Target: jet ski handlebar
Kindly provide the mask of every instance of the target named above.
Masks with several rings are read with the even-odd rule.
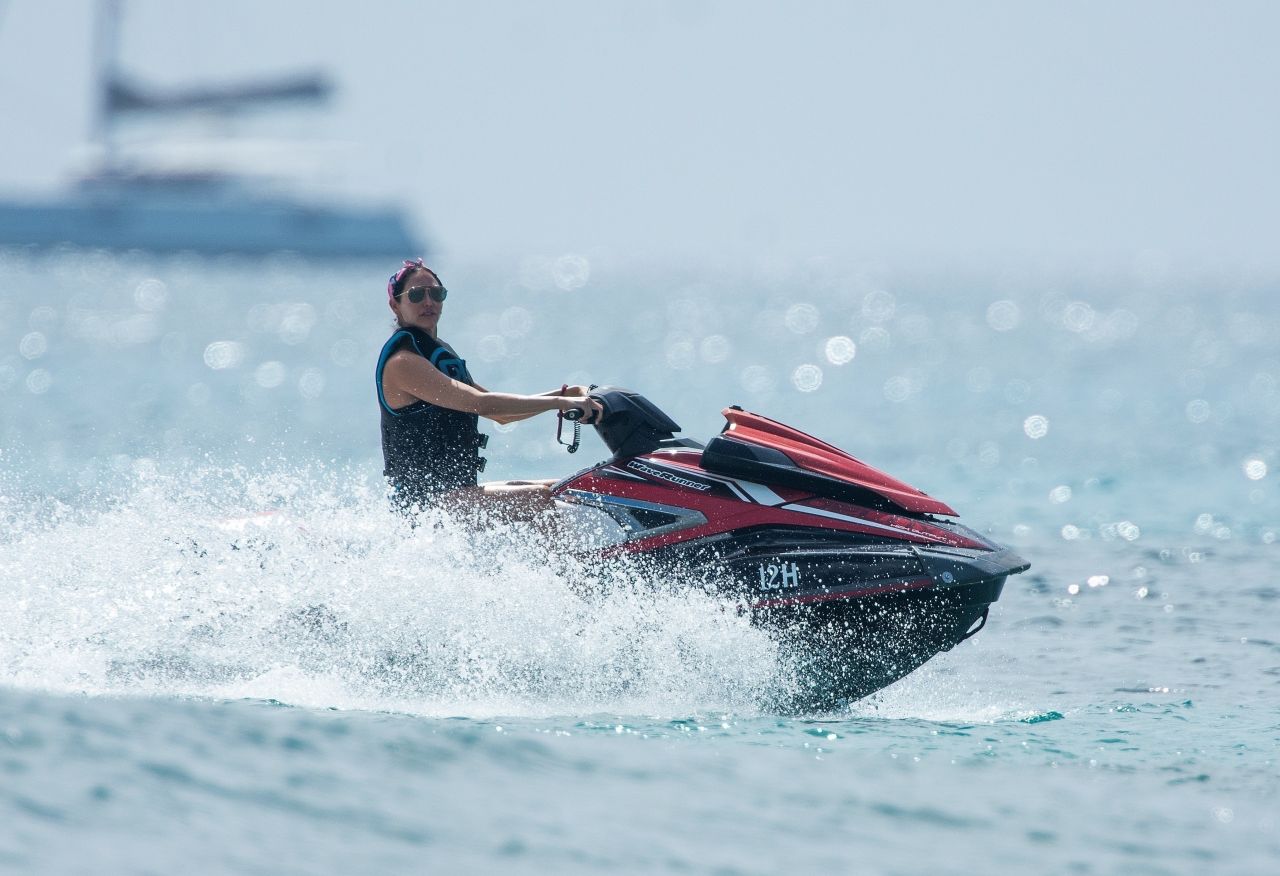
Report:
[[[602,404],[603,414],[591,423],[615,457],[632,457],[653,451],[681,430],[680,426],[642,395],[620,387],[593,387],[588,395]],[[557,431],[557,440],[569,448],[569,452],[576,452],[583,412],[577,408],[560,413],[560,421],[571,421],[574,426],[574,439],[571,443],[560,440],[560,427]]]

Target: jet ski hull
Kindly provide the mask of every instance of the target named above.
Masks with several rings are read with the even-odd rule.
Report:
[[[594,394],[606,411],[597,430],[615,456],[560,482],[552,491],[559,500],[599,514],[593,526],[604,558],[625,555],[656,570],[660,579],[725,595],[755,623],[771,632],[783,648],[791,677],[780,707],[796,710],[822,710],[861,698],[897,681],[940,652],[949,650],[981,629],[1008,576],[1030,568],[1019,555],[949,518],[957,515],[950,506],[803,432],[738,408],[725,408],[726,428],[706,445],[673,437],[679,426],[645,399],[625,390],[609,389]]]
[[[791,686],[782,705],[791,710],[831,710],[862,698],[896,682],[936,656],[970,637],[985,625],[990,605],[998,598],[1005,582],[1003,577],[948,590],[898,590],[833,602],[824,602],[792,610],[768,609],[754,616],[758,623],[775,629],[792,673]]]
[[[663,578],[697,580],[703,588],[732,597],[740,611],[779,640],[792,676],[783,707],[789,710],[827,710],[866,696],[896,682],[939,653],[949,650],[983,628],[990,606],[999,598],[1008,575],[1023,571],[1029,565],[1012,551],[936,551],[898,544],[822,544],[831,539],[830,533],[811,533],[809,545],[795,530],[759,531],[729,533],[721,539],[678,546],[650,555],[665,571]]]

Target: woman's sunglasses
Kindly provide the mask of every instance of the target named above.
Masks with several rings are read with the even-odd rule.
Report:
[[[407,295],[410,302],[414,304],[420,304],[428,295],[434,301],[439,303],[444,302],[447,296],[447,289],[442,286],[416,286],[410,288],[401,294]]]
[[[410,273],[416,270],[423,270],[430,274],[437,284],[440,283],[438,275],[424,264],[424,260],[420,257],[413,260],[404,260],[403,265],[396,273],[389,278],[387,290],[389,300],[394,300],[398,301],[405,290],[397,291],[397,287],[406,277]],[[447,295],[447,290],[441,285],[432,287],[428,286],[414,287],[408,290],[410,302],[417,304],[422,302],[429,294],[435,302],[443,302]]]

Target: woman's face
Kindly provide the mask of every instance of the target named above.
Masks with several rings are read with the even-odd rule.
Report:
[[[409,299],[408,290],[417,286],[437,287],[441,285],[437,277],[427,270],[420,269],[412,272],[402,284],[403,292],[398,297],[391,300],[390,305],[400,325],[420,328],[435,338],[438,323],[443,307],[443,302],[437,302],[429,295],[424,296],[421,302],[415,304]]]

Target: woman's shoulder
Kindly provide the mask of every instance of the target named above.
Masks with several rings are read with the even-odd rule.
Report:
[[[384,357],[403,350],[408,350],[428,358],[438,349],[443,348],[452,354],[456,355],[448,344],[432,337],[424,331],[415,327],[399,327],[388,339],[384,345]]]

